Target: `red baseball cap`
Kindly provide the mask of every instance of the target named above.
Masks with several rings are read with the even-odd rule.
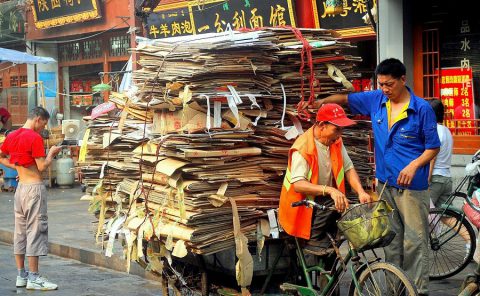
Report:
[[[333,124],[341,127],[350,126],[356,124],[356,122],[348,118],[343,108],[337,104],[330,103],[326,104],[323,104],[318,111],[316,117],[316,121],[327,121]]]

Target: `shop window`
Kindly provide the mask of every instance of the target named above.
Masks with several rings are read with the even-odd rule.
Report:
[[[78,60],[80,57],[80,45],[77,41],[73,43],[63,44],[58,46],[58,49],[60,53],[59,58],[61,62]]]
[[[11,76],[10,79],[10,87],[21,87],[22,85],[27,83],[27,76]]]
[[[21,86],[19,84],[19,80],[18,76],[11,76],[10,79],[10,87],[17,87]]]
[[[126,35],[122,36],[116,36],[110,37],[109,42],[110,46],[109,53],[110,56],[123,56],[128,55],[128,51],[127,51],[130,46],[130,37],[129,35]]]
[[[20,105],[19,102],[20,101],[18,96],[11,96],[11,104],[14,105]]]
[[[83,42],[83,58],[86,59],[91,59],[98,58],[102,56],[102,44],[101,40],[89,40]]]
[[[440,64],[439,41],[439,30],[435,28],[436,29],[427,29],[423,31],[422,35],[423,45],[422,43],[423,75],[423,86],[424,92],[423,96],[427,99],[432,98],[439,94],[439,80],[440,76],[439,71]]]
[[[20,87],[21,86],[27,83],[27,76],[25,75],[23,76],[19,76],[20,83]]]

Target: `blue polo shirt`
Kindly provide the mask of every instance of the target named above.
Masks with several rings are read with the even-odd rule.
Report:
[[[407,87],[410,94],[410,101],[407,110],[408,117],[395,122],[390,131],[388,129],[388,117],[386,103],[388,99],[381,90],[370,91],[366,92],[352,93],[348,95],[348,100],[351,112],[355,114],[369,115],[371,118],[374,137],[375,150],[376,176],[378,180],[385,183],[387,180],[389,185],[399,188],[407,189],[397,184],[397,179],[400,171],[408,165],[412,161],[417,158],[427,149],[434,149],[440,147],[440,141],[437,133],[436,122],[436,118],[433,110],[427,101],[417,96]],[[410,186],[408,189],[413,190],[424,190],[428,189],[428,181],[429,163],[417,170]]]

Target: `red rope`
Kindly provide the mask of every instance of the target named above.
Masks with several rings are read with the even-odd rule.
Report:
[[[302,48],[300,53],[301,59],[301,65],[299,71],[301,82],[301,99],[297,106],[297,113],[299,118],[303,120],[309,120],[311,116],[309,112],[303,107],[305,100],[305,82],[303,78],[304,76],[305,64],[307,64],[310,71],[308,76],[309,84],[309,88],[310,94],[308,100],[308,105],[314,104],[315,96],[315,78],[314,65],[312,55],[312,47],[309,43],[303,36],[300,29],[289,26],[279,26],[276,28],[282,28],[291,30],[294,34],[297,39],[302,42]],[[237,31],[242,32],[248,32],[268,29],[268,27],[262,27],[260,28],[241,28]],[[305,62],[305,55],[307,60]]]

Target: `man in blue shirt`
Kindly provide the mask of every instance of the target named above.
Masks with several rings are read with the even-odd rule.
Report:
[[[390,58],[381,62],[377,67],[375,72],[379,89],[372,91],[348,94],[336,94],[315,102],[313,107],[318,107],[325,103],[348,104],[352,114],[369,115],[371,118],[375,144],[376,177],[378,181],[377,192],[385,199],[396,209],[393,219],[393,229],[397,234],[391,244],[385,248],[386,260],[403,268],[417,286],[420,294],[428,295],[429,263],[428,239],[429,227],[428,215],[429,207],[428,184],[429,162],[438,154],[440,143],[436,126],[436,117],[428,102],[416,96],[406,85],[406,69],[403,63],[397,59]]]

